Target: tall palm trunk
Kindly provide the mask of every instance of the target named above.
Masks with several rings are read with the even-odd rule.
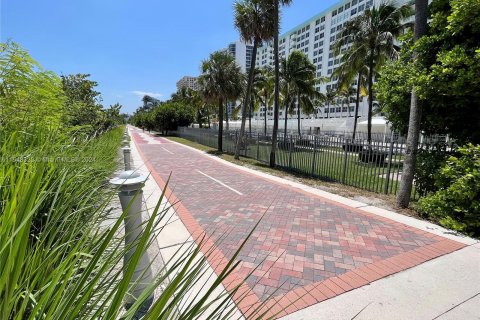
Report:
[[[267,131],[267,108],[268,110],[267,103],[267,94],[265,94],[265,101],[264,99],[265,106],[264,123],[264,134],[266,137]]]
[[[353,130],[352,141],[355,141],[356,135],[357,126],[358,116],[359,107],[360,95],[360,89],[361,73],[358,73],[358,77],[356,93],[355,111],[354,120],[354,125]]]
[[[240,133],[237,139],[236,144],[234,158],[238,160],[240,153],[240,149],[244,139],[243,139],[245,132],[245,127],[247,114],[247,110],[250,105],[250,96],[254,77],[254,73],[258,44],[258,40],[254,39],[253,47],[252,52],[252,57],[249,72],[244,102],[241,109],[242,116],[241,123]]]
[[[371,52],[370,55],[368,78],[368,93],[369,97],[368,102],[368,113],[367,118],[368,116],[367,135],[367,139],[369,147],[370,149],[372,140],[371,138],[372,124],[373,102],[373,64],[374,66],[373,57],[373,52]]]
[[[413,86],[411,93],[411,100],[408,132],[406,144],[406,152],[399,192],[397,196],[397,204],[399,207],[406,208],[409,204],[412,191],[418,145],[422,112],[421,104]],[[415,15],[414,36],[415,42],[417,40],[427,33],[428,23],[427,25],[428,15],[428,0],[415,0]],[[418,56],[418,52],[414,52],[414,59],[416,60]]]
[[[278,54],[279,22],[279,0],[274,0],[274,35],[274,58],[275,78],[274,101],[274,120],[272,136],[272,146],[270,156],[270,167],[275,167],[275,158],[277,146],[278,123],[279,119],[279,58]]]
[[[223,99],[221,98],[219,99],[218,110],[219,114],[218,118],[219,118],[218,138],[218,151],[222,152],[223,148],[222,141],[223,143],[223,108],[224,110]]]
[[[330,107],[330,102],[328,102],[327,105],[327,119],[329,119]]]
[[[301,135],[301,129],[300,112],[301,114],[300,107],[300,95],[298,95],[297,98],[297,119],[298,133],[300,137]]]

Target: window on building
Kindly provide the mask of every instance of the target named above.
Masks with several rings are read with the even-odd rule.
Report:
[[[351,10],[351,14],[352,16],[356,14],[357,12],[357,8],[355,8]]]
[[[335,40],[335,36],[331,36],[330,38],[330,42],[334,42]]]
[[[333,66],[333,62],[331,59],[329,62],[328,60],[328,64],[329,68],[331,66]]]
[[[350,3],[346,3],[348,4],[345,4],[344,8],[345,6],[345,10],[349,8],[350,8]]]
[[[358,12],[360,12],[364,10],[364,4],[360,5],[358,8]]]
[[[315,58],[313,59],[313,63],[315,63],[319,60],[316,58]]]
[[[325,22],[325,17],[322,17],[321,20],[321,22]]]
[[[327,73],[328,75],[332,74],[332,69],[328,69]]]
[[[338,13],[339,13],[343,12],[343,8],[344,10],[343,6],[342,6],[338,8]]]
[[[324,33],[322,33],[319,35],[320,39],[324,37]]]
[[[356,5],[358,2],[358,0],[353,0],[352,2],[352,6]]]
[[[332,17],[336,16],[337,14],[337,10],[333,10],[335,11],[332,11]]]

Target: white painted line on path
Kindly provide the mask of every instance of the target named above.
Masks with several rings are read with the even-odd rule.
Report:
[[[240,195],[244,195],[242,193],[220,181],[204,173],[199,170],[196,170],[196,171],[205,176],[209,178],[214,181],[223,186]]]
[[[173,155],[174,153],[163,147],[161,147],[162,149],[169,153]]]

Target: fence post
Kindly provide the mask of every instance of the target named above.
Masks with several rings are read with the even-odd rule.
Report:
[[[391,179],[390,177],[391,173],[391,169],[393,154],[393,147],[394,143],[393,138],[393,132],[392,130],[390,145],[388,158],[387,177],[386,177],[384,193],[387,194],[388,194],[389,184]]]
[[[348,156],[349,144],[349,139],[347,138],[345,138],[344,143],[345,148],[344,153],[343,170],[342,183],[344,184],[346,183],[347,165]]]
[[[244,137],[243,135],[243,139],[242,143],[244,144],[244,153],[245,157],[247,157],[248,151],[248,149],[250,145],[249,141],[250,143],[251,136],[247,133],[245,133]]]
[[[236,147],[238,143],[242,143],[238,140],[242,137],[239,137],[238,132],[239,131],[235,130],[235,139],[234,143],[235,147]]]
[[[292,137],[291,134],[288,140],[289,140],[288,146],[289,152],[289,156],[288,165],[289,169],[291,169],[292,159],[292,145],[293,145],[292,141]]]
[[[317,138],[318,137],[314,136],[314,147],[313,152],[312,167],[311,174],[313,178],[315,170],[316,154],[317,142]]]
[[[260,134],[258,132],[257,134],[257,154],[256,156],[258,162],[259,160],[259,138]]]

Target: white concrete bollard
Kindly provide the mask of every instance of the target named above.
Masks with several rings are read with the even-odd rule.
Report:
[[[126,147],[122,148],[122,149],[124,157],[124,161],[125,171],[128,171],[132,169],[131,164],[131,150],[129,147]]]
[[[125,228],[125,245],[130,248],[124,257],[124,270],[125,272],[129,262],[136,249],[136,245],[132,245],[140,238],[143,232],[142,213],[142,203],[143,193],[142,189],[147,178],[139,173],[134,171],[125,171],[116,178],[110,180],[110,183],[120,188],[119,195],[122,208],[125,212],[130,204],[130,207],[124,218]],[[132,277],[127,297],[125,301],[125,308],[128,310],[139,297],[142,293],[153,281],[152,271],[150,265],[150,260],[147,252],[144,252],[140,259]],[[153,293],[145,302],[138,311],[137,315],[142,316],[146,313],[153,302]]]

